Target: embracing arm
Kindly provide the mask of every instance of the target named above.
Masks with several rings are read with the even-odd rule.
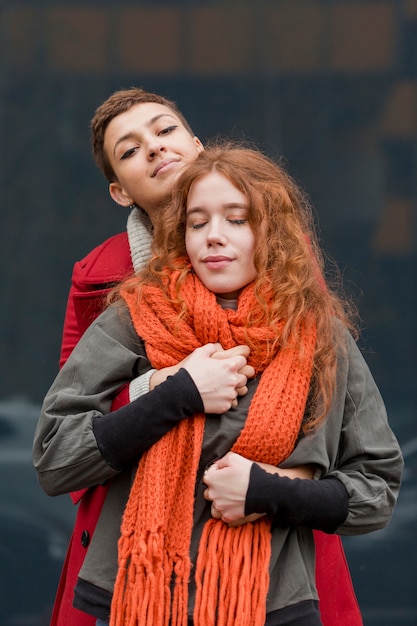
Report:
[[[338,479],[308,480],[296,478],[292,479],[267,472],[254,462],[251,467],[249,484],[245,502],[245,514],[264,512],[272,517],[277,524],[283,526],[303,525],[318,530],[330,533],[334,532],[345,520],[348,514],[349,498],[347,490]]]
[[[143,345],[135,333],[129,321],[129,316],[117,307],[112,307],[103,313],[87,330],[56,378],[45,398],[34,439],[33,458],[41,485],[48,494],[55,495],[103,483],[117,473],[123,464],[120,456],[125,448],[130,457],[132,445],[141,446],[143,441],[151,441],[154,427],[160,428],[166,414],[157,417],[152,411],[153,402],[159,407],[170,406],[171,396],[169,383],[154,392],[151,405],[144,396],[128,406],[112,411],[113,398],[120,388],[133,377],[146,371],[150,366],[145,354]],[[201,399],[196,391],[188,396],[190,404],[186,410],[201,410]],[[131,442],[126,427],[134,428],[135,439]],[[139,433],[135,423],[136,413],[142,429]],[[114,446],[109,445],[114,437]],[[124,323],[119,323],[121,315]],[[190,378],[192,392],[194,386]]]
[[[213,343],[197,349],[173,368],[166,368],[157,373],[162,375],[160,381],[153,389],[122,408],[100,417],[95,417],[93,421],[93,431],[100,450],[103,455],[113,467],[121,469],[132,464],[150,447],[183,419],[192,416],[196,413],[210,413],[219,414],[228,409],[236,402],[236,395],[246,388],[246,375],[242,372],[253,373],[253,369],[246,364],[246,357],[242,355],[250,353],[248,346],[240,346],[232,350],[224,351],[223,363],[212,364],[212,360],[218,349]]]
[[[301,439],[287,462],[287,467],[308,463],[321,469],[321,480],[293,480],[264,471],[251,461],[230,453],[206,473],[205,481],[208,486],[206,497],[214,502],[214,509],[220,511],[223,521],[234,521],[246,513],[269,513],[277,524],[306,525],[316,529],[343,534],[360,534],[384,527],[391,517],[399,489],[403,463],[399,445],[389,426],[382,400],[368,368],[354,342],[349,338],[347,359],[342,359],[339,374],[338,389],[332,410],[318,431]]]
[[[346,382],[346,390],[343,397],[343,416],[338,446],[333,451],[334,460],[325,471],[325,477],[338,479],[345,487],[349,495],[349,509],[345,522],[336,530],[340,534],[352,535],[366,533],[383,528],[390,521],[397,499],[400,487],[403,467],[403,458],[399,444],[389,424],[384,404],[378,389],[366,363],[354,341],[349,337],[350,344]],[[330,413],[329,426],[333,419]]]
[[[112,399],[119,389],[133,377],[146,371],[150,366],[145,354],[143,344],[133,329],[126,309],[111,306],[88,329],[55,380],[44,401],[34,440],[33,459],[42,486],[48,494],[55,495],[103,483],[119,471],[137,461],[143,452],[182,419],[201,411],[219,414],[230,408],[237,395],[237,388],[246,384],[246,376],[239,372],[247,365],[244,355],[234,355],[222,360],[211,359],[216,347],[213,343],[199,348],[182,362],[182,370],[156,388],[125,407],[112,411]]]
[[[232,524],[253,520],[260,515],[270,515],[276,524],[283,526],[302,525],[332,533],[346,518],[348,510],[348,494],[342,483],[337,480],[312,480],[312,470],[308,466],[288,471],[250,461],[235,453],[230,452],[207,470],[204,480],[208,487],[206,497],[214,502],[213,516]]]

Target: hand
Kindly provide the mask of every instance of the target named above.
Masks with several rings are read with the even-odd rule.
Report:
[[[246,386],[248,377],[240,372],[247,364],[247,358],[242,354],[243,350],[238,350],[223,358],[212,358],[212,355],[222,349],[219,344],[209,344],[197,349],[182,362],[182,366],[187,370],[194,381],[200,393],[206,413],[215,413],[220,414],[229,410],[235,403],[239,389]]]
[[[245,517],[245,505],[246,495],[249,483],[249,478],[252,462],[238,454],[229,451],[222,459],[217,461],[205,471],[203,480],[207,487],[204,493],[205,498],[213,502],[212,507],[212,515],[229,524],[239,521],[244,524],[243,520]]]
[[[229,452],[221,459],[217,461],[205,471],[203,481],[208,487],[203,494],[205,498],[212,501],[211,513],[214,518],[220,519],[232,526],[237,526],[254,521],[265,515],[256,513],[244,516],[246,496],[249,483],[250,470],[253,462],[235,453]],[[308,465],[299,466],[289,469],[284,469],[264,463],[258,463],[265,471],[292,478],[313,479],[314,466]]]
[[[244,345],[240,345],[227,350],[218,350],[211,355],[212,358],[221,359],[228,358],[232,356],[240,354],[246,358],[249,356],[250,350],[249,346]],[[244,375],[248,379],[254,377],[255,371],[253,367],[247,364],[238,372]],[[247,385],[245,385],[236,389],[239,397],[246,394],[248,390]],[[233,402],[232,406],[237,406],[237,399]]]
[[[311,465],[304,465],[291,468],[285,469],[264,463],[259,462],[258,465],[264,469],[265,471],[289,478],[312,479],[315,467]],[[254,513],[236,520],[228,525],[234,527],[255,521],[266,514],[264,513],[260,514]],[[219,518],[221,517],[219,513],[215,508],[213,503],[212,510],[212,516]]]
[[[181,368],[186,369],[196,385],[203,402],[205,412],[219,414],[224,413],[237,404],[237,396],[247,392],[247,377],[255,375],[252,367],[247,365],[247,357],[249,353],[249,346],[238,346],[229,350],[223,350],[220,344],[209,344],[196,349],[193,353],[174,366],[161,369],[153,374],[150,380],[150,389],[154,388],[165,380],[168,376],[173,375]]]

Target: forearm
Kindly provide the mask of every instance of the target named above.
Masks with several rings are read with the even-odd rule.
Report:
[[[342,483],[337,479],[307,480],[296,478],[292,479],[267,472],[254,462],[251,468],[249,485],[246,497],[245,514],[260,513],[265,513],[273,517],[274,523],[283,526],[289,526],[302,525],[329,533],[334,532],[345,520],[348,514],[349,502],[348,492]]]
[[[180,422],[181,420],[203,411],[203,407],[200,395],[191,377],[185,370],[181,369],[176,375],[169,378],[147,394],[143,395],[124,407],[105,415],[93,418],[93,430],[100,452],[113,468],[118,469],[125,468],[140,458],[143,453]]]
[[[70,397],[65,393],[65,413],[60,414],[56,400],[53,396],[43,409],[34,442],[33,459],[41,486],[50,495],[54,496],[104,483],[122,469],[138,461],[143,452],[159,439],[182,419],[201,410],[201,400],[188,373],[182,370],[178,375],[160,385],[158,389],[119,409],[101,413],[97,411],[84,411],[86,399],[76,396]],[[64,409],[62,401],[59,408]]]
[[[278,467],[263,463],[258,462],[259,466],[269,473],[278,474],[279,476],[291,478],[312,479],[317,469],[312,465],[299,465],[289,468],[283,468],[279,466]]]

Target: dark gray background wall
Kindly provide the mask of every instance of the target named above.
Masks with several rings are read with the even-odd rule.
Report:
[[[177,102],[203,141],[218,134],[254,141],[272,156],[284,156],[289,170],[309,193],[317,214],[322,243],[343,271],[346,286],[359,306],[363,328],[361,345],[386,401],[393,427],[402,444],[417,440],[416,327],[417,82],[417,2],[367,1],[198,0],[117,2],[24,0],[0,1],[0,159],[0,255],[1,281],[0,338],[0,401],[22,400],[38,405],[56,373],[63,316],[73,263],[110,235],[124,229],[127,213],[112,203],[101,175],[96,171],[89,149],[89,121],[96,106],[114,90],[135,85],[161,93]],[[399,613],[388,624],[401,624]],[[411,588],[401,606],[410,601]]]

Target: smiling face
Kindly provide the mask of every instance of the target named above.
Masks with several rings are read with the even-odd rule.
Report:
[[[112,197],[117,203],[126,206],[136,203],[151,216],[160,203],[168,198],[179,172],[186,164],[195,159],[203,147],[198,138],[191,136],[174,111],[162,104],[150,102],[135,105],[125,112],[112,119],[105,132],[104,149],[118,181],[110,183],[109,189]]]
[[[257,277],[254,261],[255,253],[255,239],[254,234],[247,220],[248,202],[246,196],[233,185],[230,180],[221,174],[213,171],[196,180],[192,185],[187,199],[185,244],[187,252],[195,272],[205,286],[219,296],[229,299],[235,299],[242,289]]]

